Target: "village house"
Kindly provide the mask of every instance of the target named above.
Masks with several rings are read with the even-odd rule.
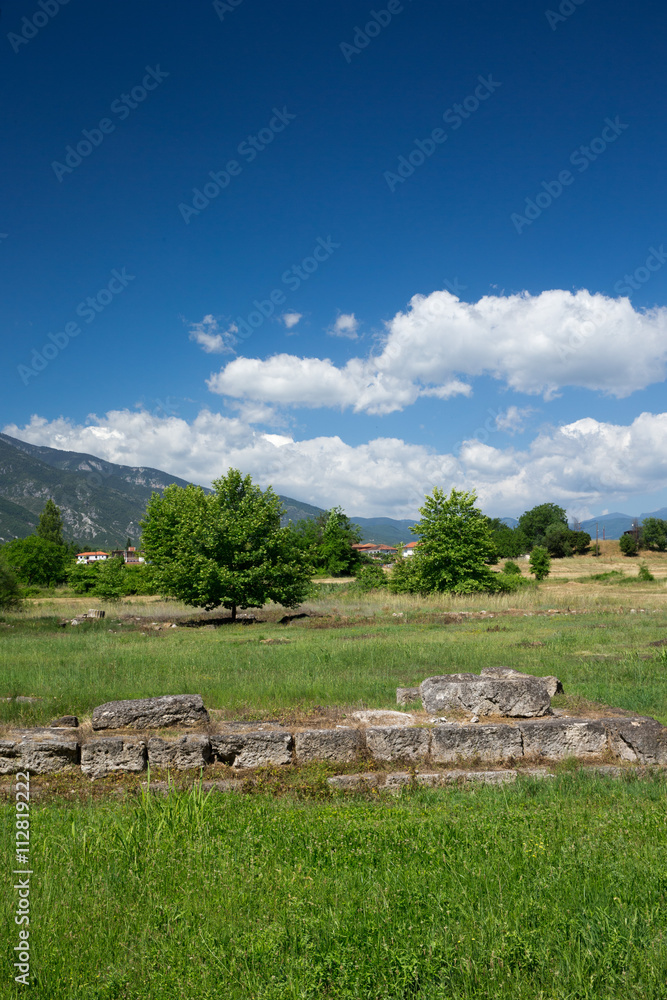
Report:
[[[111,554],[111,558],[122,558],[125,563],[130,564],[141,564],[145,562],[143,555],[137,551],[136,547],[130,547],[120,550],[113,550]]]
[[[393,547],[379,543],[358,543],[352,545],[352,548],[359,552],[370,556],[373,558],[389,558],[397,555],[397,549]]]
[[[109,558],[109,553],[102,551],[96,551],[92,552],[82,552],[77,554],[76,559],[77,564],[88,564],[103,561]]]

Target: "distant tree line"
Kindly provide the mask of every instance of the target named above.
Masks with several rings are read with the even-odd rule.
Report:
[[[590,550],[591,536],[586,532],[569,528],[565,509],[553,503],[545,503],[535,507],[521,515],[516,527],[512,528],[497,518],[490,520],[493,538],[499,558],[515,558],[520,555],[529,553],[536,547],[544,547],[552,558],[559,558],[585,554]]]

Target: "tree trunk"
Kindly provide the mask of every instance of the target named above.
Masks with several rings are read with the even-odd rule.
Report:
[[[236,621],[237,608],[236,604],[232,605],[231,614],[232,621]]]

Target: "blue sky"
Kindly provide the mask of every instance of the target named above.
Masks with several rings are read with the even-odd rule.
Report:
[[[389,3],[238,0],[198,4],[11,0],[2,7],[5,173],[0,243],[5,279],[0,311],[3,351],[0,427],[25,440],[160,468],[206,484],[234,464],[285,494],[359,515],[412,516],[432,486],[476,489],[487,513],[516,516],[535,503],[554,500],[579,517],[620,509],[633,513],[667,505],[664,386],[667,351],[667,228],[665,217],[664,7],[656,2],[543,1],[393,0]]]

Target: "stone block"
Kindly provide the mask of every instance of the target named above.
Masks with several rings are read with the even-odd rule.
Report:
[[[376,709],[378,710],[369,709],[371,710],[363,710],[352,713],[352,719],[365,725],[386,726],[409,726],[413,724],[414,720],[413,716],[407,713],[390,710]]]
[[[550,699],[546,685],[541,678],[525,677],[507,677],[503,678],[483,677],[472,674],[454,674],[427,678],[419,687],[425,711],[437,715],[447,710],[462,710],[478,716],[498,715],[508,717],[527,718],[544,716],[550,714]]]
[[[449,724],[435,727],[431,735],[431,759],[437,763],[456,763],[460,761],[470,761],[476,759],[482,761],[501,761],[521,758],[523,753],[521,731],[518,727],[507,725],[488,725],[470,724],[458,726]]]
[[[647,717],[636,717],[632,718],[609,718],[602,721],[607,732],[611,751],[622,760],[634,763],[649,764],[667,764],[667,729],[654,719]]]
[[[356,760],[364,746],[363,736],[357,729],[327,729],[323,730],[310,730],[296,733],[294,738],[297,763],[303,763],[311,761],[327,761],[343,763],[350,763]]]
[[[147,728],[162,728],[174,726],[190,726],[209,722],[209,717],[200,695],[180,695],[110,702],[94,708],[92,718],[93,730],[128,728],[142,729]]]
[[[603,723],[595,720],[582,720],[559,718],[547,720],[521,723],[520,728],[523,740],[523,752],[525,757],[544,757],[555,760],[560,760],[568,757],[587,758],[603,754],[607,749],[607,734]]]
[[[146,742],[141,739],[125,739],[121,737],[104,737],[99,739],[94,739],[84,744],[81,749],[81,769],[83,773],[93,777],[103,776],[109,773],[122,772],[136,773],[144,771],[146,767]]]
[[[397,792],[411,785],[411,775],[407,772],[395,772],[387,774],[383,788],[388,791]]]
[[[429,753],[430,737],[429,730],[416,727],[377,726],[366,729],[366,746],[373,759],[386,762],[401,761],[417,762],[426,759]]]
[[[210,740],[207,736],[193,735],[187,735],[175,740],[167,740],[156,737],[151,737],[148,742],[148,765],[153,768],[174,768],[180,770],[197,769],[202,768],[211,762],[212,757]]]
[[[66,715],[52,720],[49,724],[51,728],[77,728],[79,725],[78,717],[71,715]]]
[[[21,742],[12,740],[0,740],[0,774],[10,774],[21,770]]]
[[[479,784],[489,784],[496,785],[516,782],[517,770],[473,771],[457,769],[445,772],[425,773],[415,775],[416,784],[420,787],[442,787],[447,785],[468,783]]]
[[[378,773],[366,773],[368,774],[346,775],[339,775],[331,777],[327,779],[328,784],[335,789],[347,791],[362,791],[377,788],[381,783],[384,776]]]
[[[238,768],[249,768],[291,764],[293,739],[290,733],[270,731],[253,732],[228,734],[217,734],[211,737],[212,752],[215,759]]]
[[[28,737],[22,740],[20,746],[20,766],[15,770],[27,770],[35,774],[43,774],[71,770],[78,765],[80,757],[80,747],[77,741],[56,738],[52,739],[32,739]]]
[[[400,687],[396,689],[396,703],[399,705],[408,705],[421,700],[420,696],[419,687]]]
[[[491,667],[481,669],[481,676],[501,679],[522,678],[536,676],[520,672],[511,668],[503,667]],[[552,675],[537,678],[545,683],[550,698],[558,694],[564,693],[564,689],[560,680]]]

